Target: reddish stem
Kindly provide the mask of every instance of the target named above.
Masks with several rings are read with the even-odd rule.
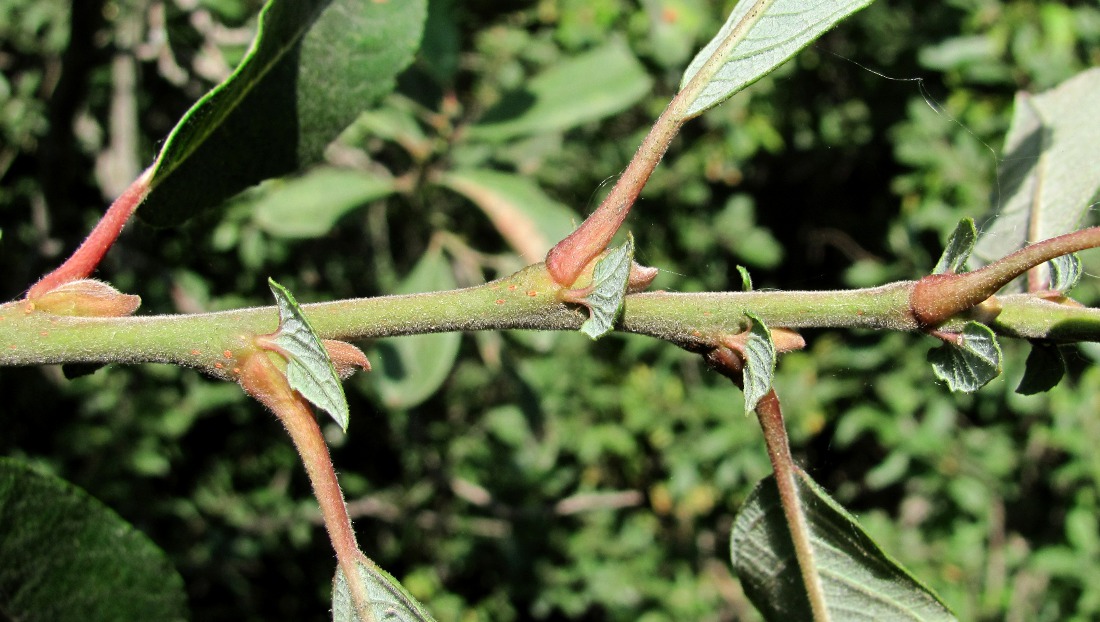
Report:
[[[32,300],[64,284],[88,277],[95,270],[108,250],[117,239],[126,223],[149,192],[152,167],[143,172],[112,204],[78,249],[60,266],[43,277],[28,290],[27,299]]]

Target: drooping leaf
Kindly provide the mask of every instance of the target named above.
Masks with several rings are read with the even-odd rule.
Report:
[[[746,292],[752,291],[753,287],[751,276],[749,272],[745,267],[738,265],[737,269],[741,277],[742,283],[742,290]]]
[[[745,408],[746,414],[751,413],[762,398],[767,395],[771,388],[776,363],[777,353],[770,331],[763,321],[753,314],[748,314],[752,324],[748,333],[744,351],[743,383]]]
[[[869,5],[874,0],[741,0],[734,8],[720,31],[692,60],[681,81],[681,90],[699,73],[712,55],[718,50],[720,66],[705,86],[683,111],[682,118],[691,118],[720,103],[772,71],[849,15]]]
[[[575,213],[566,206],[550,198],[532,180],[518,175],[483,169],[468,169],[449,172],[441,177],[440,183],[466,197],[482,210],[513,249],[528,262],[536,262],[542,260],[553,245],[573,231],[577,218]]]
[[[952,392],[974,392],[1001,374],[1001,350],[995,334],[990,328],[978,322],[972,321],[966,324],[960,336],[960,345],[945,343],[929,352],[928,358],[932,364],[936,377],[945,382]]]
[[[632,235],[628,234],[627,239],[622,245],[610,251],[596,263],[593,273],[592,289],[585,298],[591,316],[579,327],[581,331],[595,341],[611,331],[622,310],[627,289],[634,252],[634,244]]]
[[[968,258],[973,250],[977,235],[976,227],[972,218],[965,218],[960,221],[948,240],[946,247],[932,274],[957,273],[965,271]]]
[[[288,290],[269,278],[269,285],[276,299],[279,312],[279,329],[272,341],[288,354],[287,378],[291,388],[299,393],[311,403],[327,413],[346,431],[349,419],[349,409],[340,379],[325,347],[302,313],[299,305]]]
[[[1082,274],[1082,268],[1080,259],[1076,253],[1060,256],[1049,262],[1049,267],[1051,274],[1050,290],[1066,293],[1075,287],[1079,281]]]
[[[821,579],[827,607],[833,620],[876,622],[884,620],[947,621],[956,619],[937,596],[910,574],[875,543],[854,518],[807,475],[799,470],[796,480],[799,499],[808,525],[816,568]],[[747,595],[768,621],[813,620],[774,477],[770,475],[757,485],[735,518],[731,538],[731,559]]]
[[[434,618],[424,608],[394,577],[372,563],[368,564],[360,561],[356,565],[360,577],[366,587],[371,611],[376,622],[434,622]],[[347,579],[342,569],[338,568],[334,578],[332,604],[333,622],[366,622],[369,618],[358,615]]]
[[[303,176],[285,181],[273,180],[264,196],[253,203],[252,216],[254,221],[261,229],[274,236],[285,238],[316,238],[327,234],[345,214],[372,201],[385,197],[394,191],[392,178],[374,173],[327,168],[316,169]]]
[[[392,90],[395,76],[409,64],[418,45],[426,11],[426,0],[377,1],[371,0],[270,0],[260,15],[259,28],[251,50],[233,74],[199,101],[181,120],[166,141],[156,161],[149,194],[139,214],[154,225],[174,225],[260,181],[295,171],[319,160],[326,145],[357,117],[358,113]]]
[[[1059,383],[1067,371],[1066,361],[1059,347],[1053,344],[1047,343],[1033,342],[1029,355],[1025,363],[1025,372],[1015,392],[1024,395],[1032,395],[1048,391]]]
[[[508,94],[469,130],[469,136],[480,140],[501,141],[527,135],[564,130],[620,112],[637,102],[650,91],[652,80],[623,40],[616,38],[602,46],[555,65],[531,79],[524,90]]]
[[[442,386],[454,365],[461,341],[461,334],[452,332],[426,334],[380,339],[375,344],[378,355],[371,360],[377,360],[375,367],[378,388],[384,402],[391,408],[410,408],[429,398]],[[450,264],[439,248],[432,248],[424,255],[398,286],[395,294],[407,294],[454,289],[456,285]]]
[[[34,470],[18,460],[0,457],[0,618],[30,622],[136,622],[148,620],[180,621],[188,618],[183,582],[165,554],[155,544],[103,504],[64,480]]]
[[[986,263],[994,261],[1031,243],[1058,236],[1077,229],[1100,190],[1100,124],[1096,124],[1096,103],[1100,98],[1100,68],[1093,68],[1067,80],[1055,88],[1034,96],[1022,92],[1017,94],[1013,119],[1005,143],[1003,163],[1000,170],[995,208],[976,246],[975,255]],[[1022,291],[1021,280],[1012,289]]]

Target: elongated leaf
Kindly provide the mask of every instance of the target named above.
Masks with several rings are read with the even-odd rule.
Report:
[[[1048,391],[1059,383],[1067,371],[1066,361],[1059,347],[1053,344],[1033,342],[1029,355],[1025,363],[1025,373],[1016,389],[1017,393],[1024,395],[1032,395]]]
[[[777,357],[776,349],[769,329],[758,317],[750,313],[748,316],[752,323],[745,346],[745,358],[743,370],[743,381],[745,408],[746,414],[751,413],[762,398],[767,395],[771,388]]]
[[[424,608],[395,578],[373,564],[357,562],[357,569],[361,579],[366,587],[374,620],[378,622],[434,622],[434,618]],[[334,578],[332,616],[333,622],[366,622],[368,618],[359,615],[355,607],[347,579],[342,570],[338,568]]]
[[[990,328],[980,323],[971,321],[964,328],[960,335],[961,341],[959,345],[946,343],[929,352],[928,358],[932,364],[936,377],[945,382],[952,391],[963,392],[971,392],[976,391],[1001,374],[1001,350],[995,334]]]
[[[751,276],[747,268],[746,268],[738,264],[737,269],[740,275],[742,282],[742,291],[749,292],[753,290],[753,286]]]
[[[299,305],[288,290],[269,278],[269,285],[276,299],[280,317],[279,328],[273,342],[288,354],[287,378],[291,388],[297,391],[308,401],[326,412],[346,431],[349,418],[349,409],[340,379],[326,349],[302,313]]]
[[[965,271],[968,258],[973,250],[977,235],[977,231],[973,219],[964,217],[959,223],[949,239],[945,249],[932,274],[957,273]]]
[[[527,135],[564,130],[620,112],[637,102],[650,91],[652,82],[644,68],[621,39],[614,39],[607,44],[560,63],[531,79],[525,90],[509,94],[470,129],[470,137],[483,140],[501,141]]]
[[[272,181],[270,191],[255,203],[252,212],[254,222],[262,229],[272,235],[285,238],[314,238],[323,236],[333,229],[339,219],[354,209],[391,194],[394,190],[392,178],[370,173],[329,168],[319,168],[301,177],[286,181]]]
[[[261,13],[258,32],[251,50],[233,75],[200,100],[181,120],[166,141],[156,161],[149,194],[140,212],[143,218],[156,225],[175,225],[260,181],[292,172],[320,159],[325,146],[365,108],[393,89],[395,76],[410,62],[420,39],[427,0],[376,1],[372,0],[270,0]]]
[[[1100,125],[1096,121],[1096,107],[1100,97],[1100,68],[1094,68],[1077,75],[1053,89],[1034,96],[1022,92],[1017,94],[1013,120],[1006,139],[1004,160],[998,180],[997,210],[991,215],[974,253],[987,264],[1026,245],[1076,230],[1100,190]],[[1022,281],[1018,281],[1012,289],[1022,291]]]
[[[592,291],[584,298],[590,312],[590,316],[579,329],[595,341],[612,330],[617,319],[623,308],[634,252],[633,236],[628,234],[627,239],[621,246],[610,251],[599,260],[594,269],[593,274]]]
[[[38,472],[16,460],[0,457],[0,618],[30,622],[138,622],[148,620],[180,621],[188,618],[183,582],[163,552],[119,516],[80,489],[56,477]]]
[[[442,386],[454,365],[461,341],[461,333],[435,333],[382,339],[375,344],[378,355],[371,360],[377,360],[375,377],[383,401],[391,408],[410,408],[429,398]],[[405,278],[394,293],[405,294],[453,289],[456,285],[449,262],[438,248],[428,251]]]
[[[528,262],[541,261],[552,246],[573,231],[577,220],[576,214],[566,206],[550,198],[532,180],[518,175],[489,170],[468,170],[457,170],[446,174],[441,178],[441,184],[465,196],[482,210],[513,249]]]
[[[1051,275],[1050,289],[1059,292],[1065,293],[1074,288],[1079,281],[1082,275],[1082,268],[1080,259],[1076,253],[1061,256],[1049,262],[1049,267]]]
[[[741,0],[734,8],[721,30],[695,57],[685,72],[681,82],[681,90],[702,70],[710,57],[717,51],[721,63],[706,85],[683,111],[682,118],[691,118],[720,103],[772,71],[849,15],[869,5],[874,0]]]
[[[797,482],[800,502],[808,523],[815,562],[822,584],[828,609],[833,620],[849,622],[875,622],[887,620],[948,621],[956,618],[938,598],[878,546],[847,511],[837,503],[807,475],[799,471]],[[731,538],[731,554],[733,565],[749,598],[769,621],[813,620],[774,478],[768,476],[757,485],[735,518]]]

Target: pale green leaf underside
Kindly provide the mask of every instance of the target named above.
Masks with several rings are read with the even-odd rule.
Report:
[[[734,8],[721,30],[695,57],[685,72],[681,82],[681,90],[700,71],[711,56],[730,37],[743,31],[743,37],[723,54],[722,64],[706,86],[694,99],[683,114],[683,118],[690,118],[724,101],[736,93],[772,71],[849,15],[869,5],[874,0],[741,0]],[[745,20],[751,22],[762,9],[759,19],[747,29],[738,25]]]
[[[748,316],[752,323],[747,338],[744,355],[743,380],[745,408],[746,413],[750,413],[771,388],[776,362],[777,355],[770,331],[763,321],[751,313]]]
[[[595,341],[612,330],[624,304],[634,252],[633,236],[628,234],[627,239],[622,245],[609,251],[594,267],[592,289],[585,298],[591,316],[581,325],[580,330]]]
[[[953,392],[974,392],[1001,374],[1001,349],[994,333],[990,328],[980,323],[971,321],[964,328],[961,334],[962,341],[958,346],[946,343],[928,353],[936,377],[945,382]]]
[[[944,251],[932,274],[957,273],[965,271],[968,258],[973,250],[977,235],[976,227],[972,218],[964,218],[958,224],[948,241]]]
[[[412,597],[396,579],[373,564],[357,562],[356,566],[361,579],[366,587],[374,622],[434,622],[434,619],[416,599]],[[333,582],[332,615],[333,622],[366,622],[369,618],[360,615],[356,610],[348,583],[342,569],[338,568]]]
[[[804,473],[799,471],[796,479],[801,504],[808,524],[816,568],[820,576],[827,606],[833,620],[848,622],[910,621],[952,621],[954,617],[929,589],[922,585],[874,542],[855,519]],[[770,476],[758,484],[735,518],[731,538],[731,556],[735,570],[749,598],[768,621],[812,620],[812,616],[774,479]]]
[[[383,401],[390,408],[410,408],[419,404],[436,393],[448,377],[454,365],[461,343],[461,333],[450,332],[446,333],[433,333],[381,339],[376,342],[375,370],[370,377],[376,382]],[[439,248],[433,247],[421,257],[410,273],[403,279],[394,294],[406,294],[451,290],[457,286],[449,263]]]
[[[1100,99],[1100,68],[1093,68],[1067,80],[1055,88],[1034,96],[1017,93],[1013,120],[1005,141],[1004,158],[998,181],[999,196],[995,201],[999,208],[987,223],[975,249],[975,255],[985,263],[992,262],[1031,243],[1055,237],[1078,229],[1100,190],[1100,126],[1097,122],[1097,103]],[[1023,291],[1022,280],[1015,283],[1014,291]]]
[[[324,148],[366,108],[393,89],[395,77],[412,59],[421,37],[427,0],[403,0],[399,2],[377,2],[373,0],[270,0],[260,15],[258,32],[249,53],[230,77],[207,94],[188,111],[168,137],[156,161],[150,191],[140,211],[142,218],[158,225],[174,225],[260,181],[289,173],[321,159]]]
[[[0,619],[30,622],[83,622],[94,621],[141,622],[147,620],[180,621],[188,618],[184,583],[165,555],[156,545],[107,507],[78,488],[54,476],[36,471],[19,461],[0,456]]]
[[[287,180],[273,180],[259,189],[264,195],[252,204],[252,220],[259,228],[276,237],[299,239],[320,237],[329,233],[340,219],[353,210],[394,193],[393,178],[375,173],[326,167],[316,169],[300,177]]]
[[[325,347],[305,318],[292,294],[285,288],[269,278],[269,285],[276,299],[280,317],[279,328],[273,342],[288,355],[287,377],[290,387],[301,394],[306,400],[327,413],[346,431],[349,418],[349,410],[341,382]]]
[[[616,38],[601,46],[559,63],[532,78],[521,91],[508,94],[469,130],[469,137],[484,140],[500,141],[528,135],[566,130],[625,110],[650,92],[652,80],[644,67],[636,58],[623,40]]]

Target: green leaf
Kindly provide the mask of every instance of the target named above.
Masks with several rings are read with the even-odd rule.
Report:
[[[628,234],[627,239],[622,245],[606,253],[596,264],[593,273],[592,289],[585,298],[585,303],[589,308],[590,316],[580,327],[581,331],[595,341],[612,330],[623,308],[634,251],[634,243],[632,235]]]
[[[746,292],[752,291],[753,287],[751,276],[749,272],[745,267],[738,265],[737,269],[741,277],[742,283],[742,290]]]
[[[1015,392],[1024,395],[1032,395],[1048,391],[1059,383],[1067,371],[1066,361],[1059,347],[1053,344],[1047,343],[1033,342],[1029,355],[1025,363],[1025,372]]]
[[[513,249],[528,262],[541,261],[552,246],[572,232],[576,224],[577,216],[571,209],[547,196],[538,185],[528,178],[513,174],[483,169],[468,169],[449,172],[441,176],[440,183],[466,197],[482,210]]]
[[[185,620],[188,616],[182,580],[165,555],[152,541],[86,492],[56,477],[35,471],[22,462],[0,456],[0,618],[30,622],[120,622],[154,620]]]
[[[1079,256],[1075,252],[1071,254],[1060,256],[1048,263],[1051,275],[1050,289],[1058,292],[1065,293],[1074,288],[1078,283],[1082,274],[1082,268]]]
[[[475,125],[470,128],[469,137],[482,140],[503,141],[532,134],[561,131],[623,111],[650,92],[652,81],[645,69],[634,56],[624,41],[617,39],[553,66],[530,80],[525,90],[508,94]]]
[[[253,204],[252,215],[254,221],[261,229],[274,236],[285,238],[314,238],[324,236],[336,225],[337,221],[349,212],[370,202],[394,193],[393,178],[372,173],[324,167],[316,169],[303,176],[289,180],[274,180],[265,184],[261,191],[265,193]]]
[[[817,571],[821,579],[828,609],[833,620],[870,622],[888,620],[947,621],[956,619],[933,592],[919,582],[875,543],[854,518],[807,475],[798,470],[797,484],[799,499],[807,521]],[[757,485],[735,518],[731,538],[731,555],[734,568],[749,598],[768,621],[813,620],[774,477],[770,475]]]
[[[968,258],[973,250],[977,235],[977,231],[973,219],[968,217],[961,220],[948,240],[946,247],[932,274],[957,273],[965,271]]]
[[[753,314],[746,313],[751,322],[744,348],[743,384],[745,408],[746,414],[751,413],[762,398],[767,395],[771,388],[777,357],[776,349],[769,330],[763,321]]]
[[[975,392],[1001,373],[1001,349],[994,333],[990,328],[980,323],[972,321],[967,323],[959,337],[960,341],[959,345],[947,343],[929,352],[928,356],[936,376],[947,384],[951,391],[962,392]]]
[[[260,181],[295,171],[320,160],[324,149],[364,109],[392,90],[395,76],[409,64],[418,45],[426,10],[426,0],[377,1],[371,0],[270,0],[259,17],[259,28],[251,50],[232,75],[193,106],[168,137],[154,165],[151,190],[140,212],[144,219],[156,225],[174,225]]]
[[[845,18],[870,4],[873,0],[740,0],[719,32],[692,60],[681,81],[681,90],[701,71],[712,55],[718,52],[718,66],[706,85],[686,107],[681,118],[691,118],[720,103],[772,71]]]
[[[1033,242],[1044,240],[1077,230],[1100,189],[1100,124],[1096,123],[1096,103],[1100,98],[1100,68],[1094,68],[1077,75],[1053,89],[1034,96],[1022,92],[1017,94],[1013,119],[1005,143],[1004,156],[998,181],[997,209],[991,216],[975,249],[976,256],[985,262],[992,262]],[[1015,291],[1022,291],[1022,279],[1016,283]]]
[[[442,385],[449,375],[456,359],[461,341],[461,334],[452,332],[416,335],[381,339],[376,342],[378,363],[372,376],[377,379],[377,386],[385,404],[392,408],[411,408],[432,396]],[[439,248],[431,248],[418,262],[397,288],[396,294],[407,294],[455,289],[456,285],[449,262]]]
[[[367,590],[369,606],[375,622],[434,622],[434,618],[424,608],[395,578],[374,564],[357,561],[356,566],[360,577]],[[368,618],[360,615],[356,610],[346,576],[339,567],[334,578],[332,604],[333,622],[367,622]]]
[[[326,412],[346,431],[349,419],[349,410],[341,382],[326,349],[304,316],[299,305],[288,290],[269,278],[269,285],[276,299],[279,312],[279,327],[273,342],[288,355],[287,379],[291,388],[299,393],[311,403]]]

